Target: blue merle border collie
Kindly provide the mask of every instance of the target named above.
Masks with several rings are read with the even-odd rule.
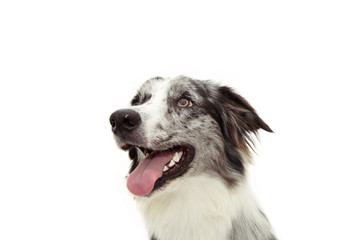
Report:
[[[195,80],[184,76],[169,79],[158,77],[145,81],[133,99],[129,108],[116,111],[109,117],[115,139],[120,148],[129,151],[129,156],[132,161],[127,181],[127,187],[133,195],[144,217],[151,240],[276,240],[271,225],[252,195],[247,183],[247,167],[251,162],[251,151],[254,145],[253,136],[257,136],[259,128],[272,133],[270,128],[258,115],[252,106],[242,97],[226,86],[220,86],[210,81]]]

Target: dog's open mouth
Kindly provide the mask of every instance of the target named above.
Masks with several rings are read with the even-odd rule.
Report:
[[[167,180],[173,179],[180,176],[185,173],[194,156],[194,148],[190,146],[176,146],[163,151],[157,151],[141,147],[137,147],[145,154],[145,158],[130,174],[127,181],[127,187],[133,194],[141,196],[146,195],[157,189],[165,184]],[[129,144],[125,147],[128,148]]]

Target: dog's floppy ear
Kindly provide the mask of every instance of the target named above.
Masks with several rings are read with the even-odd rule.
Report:
[[[274,132],[270,128],[258,115],[253,107],[241,96],[237,94],[229,87],[224,86],[219,88],[220,96],[220,100],[225,107],[229,110],[228,113],[233,114],[237,121],[244,129],[244,130],[254,132],[261,128],[262,129],[269,132]]]
[[[260,118],[253,107],[241,96],[237,94],[229,87],[224,86],[219,88],[219,100],[222,107],[221,108],[220,118],[221,126],[224,137],[232,141],[245,151],[246,145],[252,148],[250,141],[253,145],[253,142],[250,133],[257,135],[257,130],[262,129],[269,132],[273,132],[269,126]]]

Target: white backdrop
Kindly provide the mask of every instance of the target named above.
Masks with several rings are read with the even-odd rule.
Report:
[[[174,76],[183,74],[200,79],[211,79],[233,87],[248,100],[276,134],[261,132],[261,140],[252,170],[252,185],[279,238],[283,240],[324,239],[360,239],[359,227],[360,203],[359,151],[360,121],[359,107],[360,53],[360,10],[358,1],[339,0],[265,1],[89,1],[74,0],[54,1],[5,1],[0,3],[0,239],[146,239],[146,230],[124,182],[129,163],[126,153],[118,150],[112,138],[108,118],[113,111],[126,106],[142,82],[153,76]]]

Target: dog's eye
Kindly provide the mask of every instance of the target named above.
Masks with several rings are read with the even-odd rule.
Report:
[[[183,98],[179,100],[177,104],[179,107],[183,108],[190,107],[192,106],[192,102],[190,100]]]

